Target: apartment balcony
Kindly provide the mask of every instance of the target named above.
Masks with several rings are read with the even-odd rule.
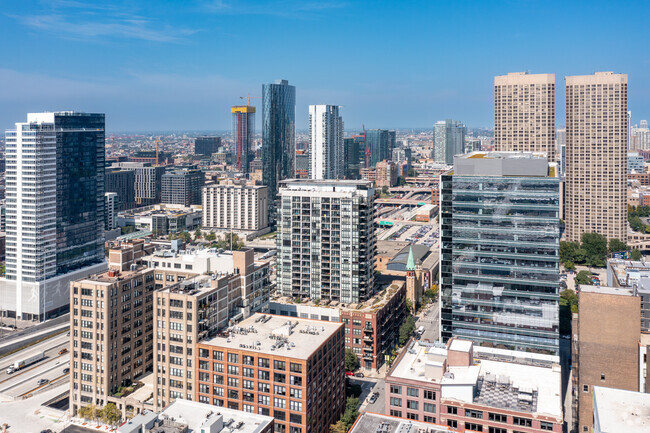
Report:
[[[363,338],[364,342],[372,343],[374,340],[375,339],[371,336],[365,335]]]
[[[366,352],[373,352],[373,350],[374,350],[372,346],[367,346],[367,345],[363,347],[363,351]]]

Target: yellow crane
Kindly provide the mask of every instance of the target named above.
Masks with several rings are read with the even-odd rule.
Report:
[[[240,99],[245,100],[247,100],[247,106],[250,106],[250,100],[253,99],[259,99],[262,97],[258,96],[251,96],[249,92],[248,96],[240,96]]]

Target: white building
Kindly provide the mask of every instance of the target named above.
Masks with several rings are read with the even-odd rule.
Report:
[[[232,181],[227,183],[207,185],[203,189],[203,228],[207,230],[218,230],[252,232],[260,232],[268,228],[268,215],[269,203],[267,186],[249,185]]]
[[[108,231],[117,228],[117,214],[118,198],[118,194],[114,192],[105,193],[105,230]]]
[[[309,105],[310,139],[309,158],[310,156],[309,175],[310,179],[342,179],[344,176],[344,151],[343,138],[344,132],[343,121],[339,114],[339,107],[332,105]]]
[[[644,433],[650,431],[650,394],[619,389],[593,386],[593,418],[594,422],[593,433],[616,433],[620,432],[633,433]]]
[[[103,242],[104,224],[104,114],[65,112],[29,113],[26,122],[17,122],[13,130],[6,130],[6,278],[0,280],[0,297],[3,311],[9,316],[29,320],[43,320],[54,314],[67,311],[69,303],[69,282],[105,269]]]
[[[312,180],[295,180],[281,181],[279,193],[281,202],[276,239],[278,251],[277,262],[277,284],[280,293],[284,296],[337,301],[345,303],[355,303],[365,300],[374,293],[374,258],[376,254],[376,236],[374,226],[374,187],[370,181]]]

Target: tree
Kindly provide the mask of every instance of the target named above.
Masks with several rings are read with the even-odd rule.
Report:
[[[572,313],[576,313],[578,310],[578,298],[576,294],[573,290],[568,289],[561,292],[559,300],[560,312],[560,335],[571,335],[571,329]]]
[[[331,424],[329,428],[329,433],[346,433],[347,431],[347,426],[342,422],[344,421],[340,420],[335,424]]]
[[[630,253],[631,257],[632,260],[637,261],[641,260],[643,256],[643,255],[640,250],[636,249],[632,249]]]
[[[206,240],[208,241],[212,241],[216,240],[216,233],[215,235],[214,231],[210,231],[205,237]]]
[[[399,175],[397,182],[399,186],[403,186],[406,185],[406,181],[404,177],[400,176]]]
[[[415,321],[413,316],[409,315],[405,321],[400,327],[399,332],[399,345],[402,346],[406,343],[415,329]]]
[[[591,285],[592,283],[592,276],[590,272],[585,270],[580,270],[577,274],[574,279],[576,285]]]
[[[621,252],[628,251],[629,249],[628,245],[627,245],[618,239],[613,238],[609,240],[608,251],[609,254],[617,252]]]
[[[359,399],[356,397],[347,397],[346,404],[344,413],[340,420],[348,429],[354,424],[354,422],[358,416]]]
[[[194,233],[194,237],[196,240],[201,239],[202,235],[200,228],[197,228]]]
[[[357,355],[350,349],[345,348],[345,355],[344,359],[345,369],[348,371],[352,371],[356,370],[359,366],[359,361]]]
[[[388,187],[387,186],[383,186],[382,189],[382,193],[383,195],[387,195],[389,191]]]
[[[116,424],[121,420],[122,416],[121,412],[114,403],[109,403],[101,410],[101,414],[100,418],[104,423],[112,426]]]
[[[82,418],[88,420],[93,419],[95,414],[95,408],[94,404],[89,406],[84,406],[79,408],[77,412],[77,415]]]
[[[564,265],[565,269],[571,271],[575,271],[576,269],[574,262],[568,261],[564,263]]]
[[[413,311],[414,305],[413,306],[413,301],[410,299],[406,299],[405,304],[408,311]]]
[[[607,254],[607,238],[599,233],[591,232],[593,233],[583,233],[581,237],[581,247],[585,250],[587,258],[587,264],[591,266],[600,267],[604,267]]]

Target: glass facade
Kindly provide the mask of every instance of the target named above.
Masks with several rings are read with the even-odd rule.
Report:
[[[263,105],[262,157],[263,169],[263,184],[269,188],[269,202],[274,203],[278,190],[278,184],[281,180],[294,178],[295,140],[295,125],[296,99],[295,86],[289,85],[285,79],[272,84],[264,84],[262,89]]]
[[[105,115],[92,113],[60,112],[55,114],[56,146],[56,173],[56,230],[57,274],[62,274],[86,266],[103,261],[104,257],[103,237],[105,204],[104,196],[105,166]]]
[[[354,180],[360,178],[360,161],[359,157],[360,153],[359,148],[360,148],[360,144],[358,140],[354,138],[344,138],[344,165],[345,179],[350,179]]]
[[[441,268],[442,336],[445,341],[453,336],[469,339],[479,344],[503,348],[558,353],[559,337],[559,185],[557,177],[456,176],[442,175],[441,208]]]
[[[375,167],[378,162],[391,159],[391,154],[392,150],[395,146],[395,131],[391,131],[378,129],[365,130],[367,145],[370,149],[371,154],[369,156],[370,163],[369,168]]]
[[[454,163],[454,155],[460,154],[464,153],[465,145],[465,139],[466,127],[460,121],[448,119],[444,121],[438,121],[434,126],[434,146],[433,157],[435,162],[444,163],[450,165]]]

